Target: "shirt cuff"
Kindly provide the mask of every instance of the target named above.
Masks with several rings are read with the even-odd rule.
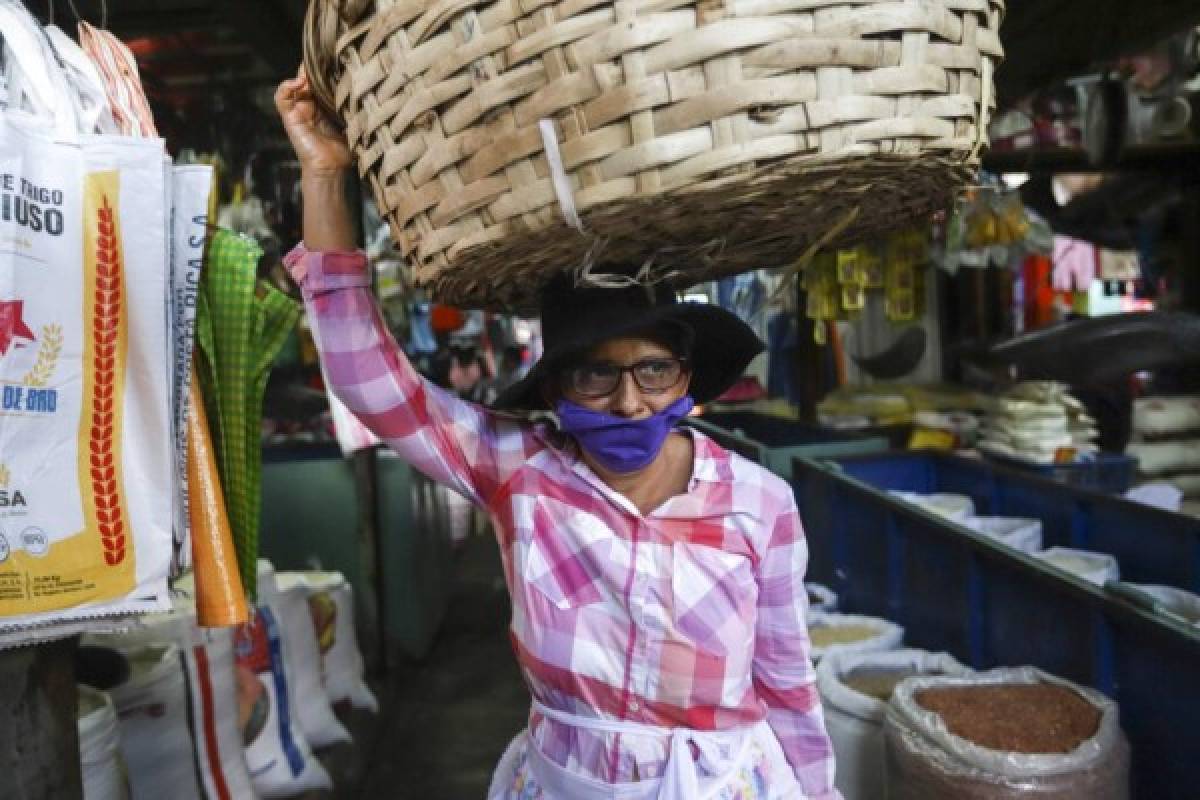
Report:
[[[371,281],[365,254],[359,250],[309,251],[301,241],[284,257],[284,263],[293,279],[306,294],[317,294],[347,288],[370,287]]]

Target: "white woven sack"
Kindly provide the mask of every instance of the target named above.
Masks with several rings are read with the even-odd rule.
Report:
[[[188,716],[186,685],[178,648],[173,644],[136,646],[122,651],[131,666],[131,674],[126,682],[109,690],[118,714],[122,756],[128,767],[132,800],[201,800],[202,796],[196,778],[192,740]]]
[[[1132,420],[1134,433],[1149,436],[1164,436],[1200,430],[1200,396],[1180,396],[1178,397],[1156,397],[1140,398],[1134,401]]]
[[[1167,441],[1129,444],[1125,454],[1138,460],[1138,469],[1141,474],[1149,476],[1157,476],[1177,472],[1195,471],[1200,470],[1200,437]]]
[[[56,54],[49,38],[20,4],[0,3],[0,29],[10,106],[0,111],[0,189],[6,208],[0,266],[6,333],[0,343],[0,383],[5,384],[5,403],[0,412],[0,452],[4,452],[3,477],[12,498],[0,538],[0,561],[21,590],[0,596],[0,629],[76,620],[90,616],[161,609],[167,606],[166,578],[171,556],[172,498],[170,472],[165,252],[167,229],[165,150],[162,140],[95,135],[96,87],[71,63],[79,54],[69,47]]]
[[[331,704],[348,703],[352,708],[378,713],[377,699],[366,683],[364,662],[357,641],[352,587],[340,572],[307,572],[303,573],[280,573],[277,580],[281,586],[302,585],[308,593],[308,601],[321,654],[322,674],[325,690]]]
[[[297,721],[307,740],[315,749],[351,741],[351,737],[334,713],[322,682],[322,660],[309,607],[307,590],[302,586],[293,584],[286,588],[279,586],[277,592],[266,601],[275,613],[280,626],[288,672],[295,688],[297,698],[304,698],[295,704]]]
[[[862,653],[894,650],[900,647],[903,641],[904,629],[900,626],[882,618],[850,614],[813,612],[808,615],[808,629],[811,637],[814,630],[822,627],[861,626],[870,628],[875,632],[870,636],[861,640],[847,643],[818,646],[814,643],[811,649],[811,656],[815,664],[825,656],[834,653]]]
[[[837,653],[826,656],[817,667],[817,685],[822,701],[827,731],[832,743],[837,764],[836,785],[846,800],[875,800],[886,796],[886,776],[883,725],[887,707],[886,702],[859,692],[844,683],[845,678],[857,673],[882,674],[961,674],[971,671],[947,653],[934,653],[914,648],[866,653]]]
[[[238,690],[234,651],[234,632],[232,628],[196,630],[197,640],[187,657],[189,685],[192,689],[194,734],[197,760],[206,796],[211,800],[253,800],[259,796],[254,788],[246,761],[238,715]]]
[[[233,628],[199,629],[190,596],[178,591],[173,596],[174,610],[167,613],[145,615],[137,627],[118,635],[93,637],[92,641],[124,650],[138,646],[175,644],[180,650],[191,712],[189,716],[197,774],[205,796],[211,800],[252,800],[256,797],[246,763],[238,717],[236,676],[233,652]]]
[[[824,585],[812,582],[804,582],[807,591],[810,611],[817,612],[836,612],[838,604],[838,598],[836,593]]]
[[[242,730],[246,759],[255,789],[262,798],[290,797],[311,790],[332,789],[332,780],[315,757],[295,718],[296,705],[300,702],[286,664],[280,628],[270,605],[257,606],[253,621],[237,631],[234,648],[238,672],[239,719],[244,720]],[[263,599],[277,594],[269,583],[264,585],[260,571],[259,592]]]
[[[1119,580],[1119,569],[1117,560],[1111,555],[1092,551],[1061,547],[1052,547],[1033,554],[1038,558],[1048,562],[1058,568],[1071,573],[1082,579],[1101,586],[1110,581]]]
[[[1040,520],[1027,518],[995,517],[985,517],[977,516],[968,518],[963,524],[968,528],[1002,542],[1019,551],[1027,553],[1035,553],[1043,548],[1043,525]]]
[[[121,758],[117,716],[111,699],[103,692],[82,685],[78,687],[79,697],[77,724],[84,800],[128,800],[129,796],[124,767]]]

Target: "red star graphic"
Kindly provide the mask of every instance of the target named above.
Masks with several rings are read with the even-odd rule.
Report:
[[[6,355],[15,338],[20,338],[34,341],[36,337],[22,319],[23,307],[23,300],[14,301],[0,301],[0,356]]]

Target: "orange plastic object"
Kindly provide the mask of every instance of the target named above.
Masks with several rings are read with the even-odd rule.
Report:
[[[436,333],[450,333],[461,329],[465,323],[465,317],[462,311],[455,307],[438,304],[431,309],[430,322],[432,330]]]
[[[197,617],[199,625],[205,627],[223,627],[245,624],[249,618],[247,602],[238,567],[238,562],[219,478],[203,400],[194,374],[189,389],[190,407],[187,422],[187,473],[189,485],[189,515],[193,553]]]

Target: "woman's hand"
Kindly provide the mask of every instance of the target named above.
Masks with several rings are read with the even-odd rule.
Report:
[[[344,136],[321,111],[314,98],[303,66],[300,66],[296,77],[282,82],[275,92],[275,104],[290,141],[305,173],[316,174],[345,172],[353,162],[352,154]]]

